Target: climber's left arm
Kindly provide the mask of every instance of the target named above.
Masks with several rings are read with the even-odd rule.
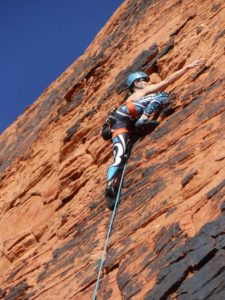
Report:
[[[197,66],[201,66],[205,64],[205,60],[203,59],[198,59],[192,62],[192,63],[185,66],[181,69],[175,72],[170,75],[165,79],[159,83],[155,84],[151,84],[143,89],[139,91],[138,90],[135,94],[136,97],[140,98],[144,96],[152,93],[159,92],[165,90],[166,87],[177,80],[187,72],[188,70],[193,68]]]

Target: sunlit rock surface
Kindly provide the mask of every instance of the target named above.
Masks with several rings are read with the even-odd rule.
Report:
[[[142,69],[150,74],[153,81],[158,81],[199,57],[206,59],[206,66],[199,69],[191,70],[166,90],[173,93],[173,109],[169,116],[164,116],[159,127],[150,135],[135,145],[128,165],[122,196],[111,237],[104,269],[104,276],[98,293],[99,299],[183,299],[225,299],[225,126],[225,3],[220,0],[167,1],[127,0],[115,13],[82,56],[57,79],[0,137],[0,299],[33,299],[48,300],[91,299],[97,278],[98,264],[102,254],[108,222],[111,214],[106,208],[104,199],[105,173],[112,159],[112,145],[100,138],[101,125],[112,107],[121,104],[126,94],[124,83],[129,72]]]

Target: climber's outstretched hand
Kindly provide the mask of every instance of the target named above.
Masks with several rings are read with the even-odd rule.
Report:
[[[205,65],[205,59],[198,59],[196,60],[195,60],[191,63],[186,66],[190,69],[193,68],[197,66],[201,66]]]

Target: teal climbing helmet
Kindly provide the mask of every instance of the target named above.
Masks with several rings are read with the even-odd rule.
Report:
[[[148,78],[149,80],[149,76],[146,73],[142,72],[134,72],[136,73],[132,73],[128,76],[127,81],[128,88],[132,85],[135,80],[143,78]]]

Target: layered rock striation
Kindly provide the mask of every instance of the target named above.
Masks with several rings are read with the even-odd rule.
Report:
[[[100,138],[101,125],[110,109],[122,103],[127,92],[125,82],[127,74],[138,69],[150,73],[153,81],[161,80],[184,65],[199,57],[206,58],[206,65],[198,70],[191,71],[166,89],[174,95],[172,109],[162,117],[160,126],[150,135],[135,144],[128,166],[122,194],[122,201],[118,209],[107,253],[103,276],[98,295],[99,299],[214,299],[225,299],[225,130],[224,126],[225,112],[225,5],[223,1],[151,0],[127,0],[115,13],[82,56],[59,77],[0,137],[0,299],[38,299],[42,300],[59,299],[91,299],[97,277],[98,264],[102,254],[110,214],[105,205],[104,194],[106,170],[112,159],[112,145]]]

